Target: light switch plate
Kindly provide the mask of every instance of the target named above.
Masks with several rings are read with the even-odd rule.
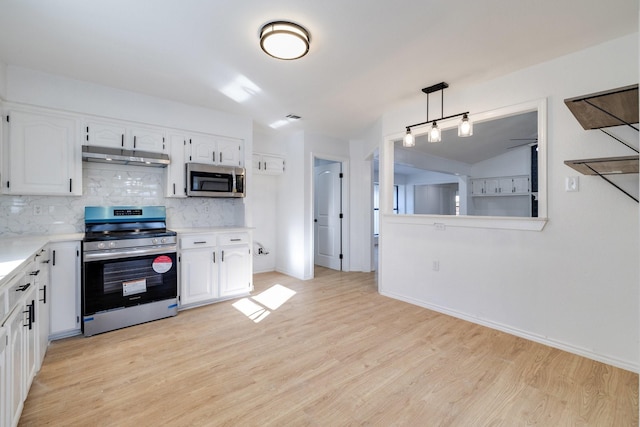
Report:
[[[577,176],[567,176],[565,182],[565,191],[570,192],[575,192],[579,191],[579,177]]]

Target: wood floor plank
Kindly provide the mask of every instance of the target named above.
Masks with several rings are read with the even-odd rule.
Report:
[[[569,425],[630,426],[638,425],[638,375],[552,348],[378,295],[373,274],[339,272],[317,267],[315,280],[302,281],[277,273],[262,273],[254,276],[254,297],[278,284],[295,293],[275,310],[254,298],[224,302],[181,312],[178,316],[86,338],[76,337],[53,342],[25,403],[20,426],[139,426],[156,425],[187,426],[337,426],[360,425],[389,426],[503,426],[526,425],[559,426]],[[249,318],[233,305],[252,306]]]

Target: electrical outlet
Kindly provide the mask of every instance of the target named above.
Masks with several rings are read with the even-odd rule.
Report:
[[[38,215],[42,215],[42,206],[38,205],[34,205],[33,208],[33,215],[40,216]]]
[[[435,229],[436,230],[440,231],[444,231],[446,228],[445,224],[441,223],[434,223]]]
[[[433,261],[432,263],[432,267],[433,271],[439,271],[439,261]]]

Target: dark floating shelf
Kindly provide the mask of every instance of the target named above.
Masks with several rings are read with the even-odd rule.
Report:
[[[638,90],[638,84],[574,98],[566,99],[564,102],[585,130],[598,129],[615,126],[638,123],[639,119]]]
[[[622,174],[639,173],[639,155],[629,156],[603,158],[574,160],[567,160],[564,163],[579,172],[585,175],[605,175]]]
[[[565,99],[565,103],[582,127],[586,130],[599,129],[606,134],[636,152],[639,151],[635,148],[602,128],[625,125],[639,131],[636,125],[639,121],[639,110],[638,84],[574,98]],[[639,155],[577,160],[568,160],[564,163],[582,174],[598,176],[637,202],[639,202],[638,198],[622,188],[606,176],[610,175],[629,174],[639,173]]]

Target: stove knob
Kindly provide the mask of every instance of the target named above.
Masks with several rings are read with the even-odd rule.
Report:
[[[104,249],[105,248],[105,244],[106,243],[102,242],[98,244],[98,248],[100,249]]]
[[[109,245],[110,248],[112,248],[116,247],[116,242],[110,242]]]
[[[166,238],[162,238],[161,240],[161,244],[162,242],[163,244],[167,242],[167,239]]]
[[[158,239],[157,238],[153,238],[152,241],[153,244],[157,244],[158,243]]]

